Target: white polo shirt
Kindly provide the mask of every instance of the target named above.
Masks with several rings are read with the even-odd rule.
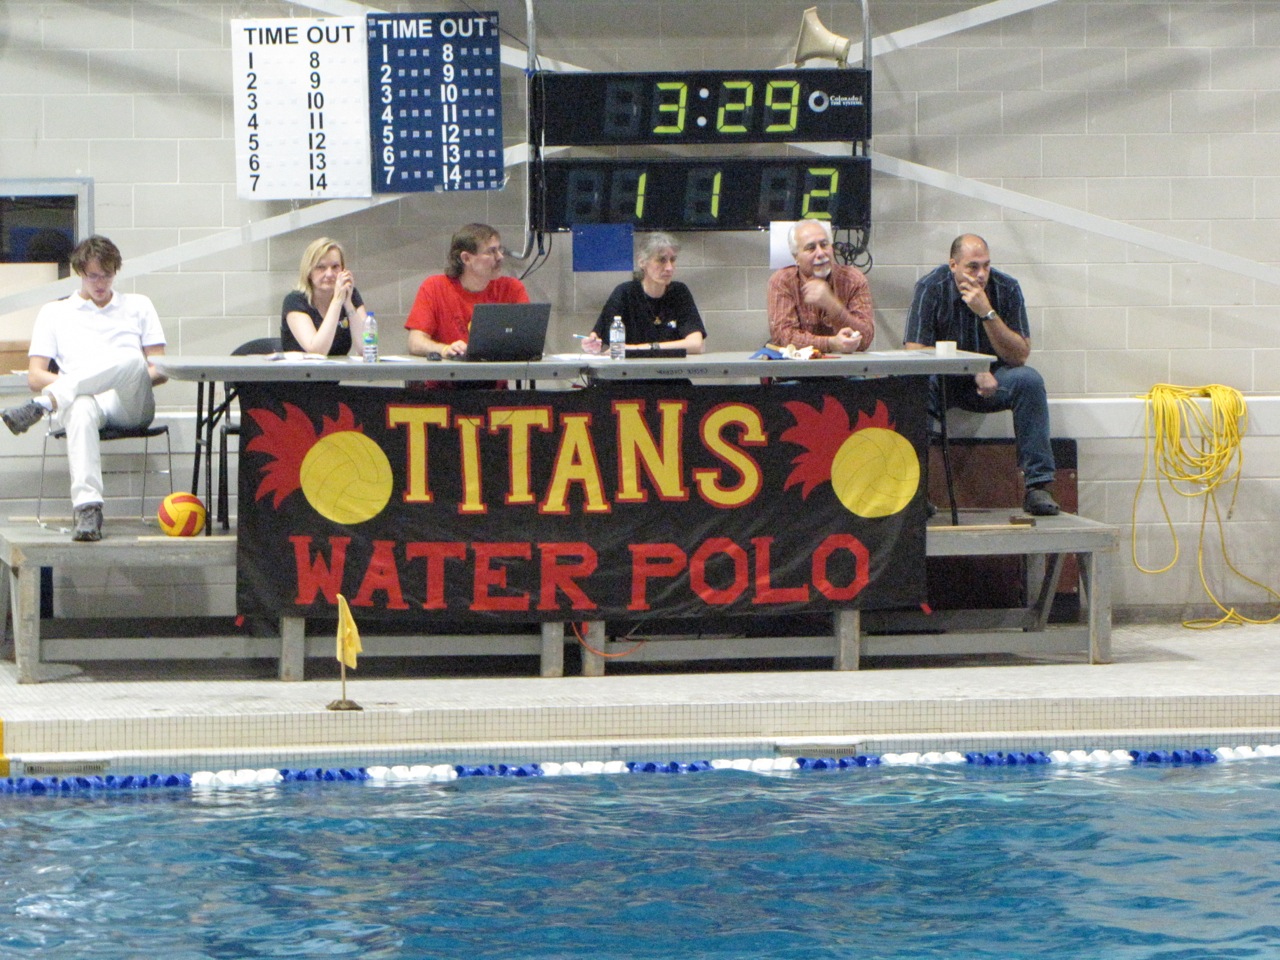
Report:
[[[151,300],[145,295],[113,291],[112,299],[102,308],[77,293],[43,306],[36,317],[28,355],[55,359],[61,371],[74,376],[86,369],[100,367],[104,356],[123,351],[142,351],[145,347],[165,345],[166,341],[157,312]]]

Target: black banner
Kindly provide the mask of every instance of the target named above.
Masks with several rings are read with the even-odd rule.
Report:
[[[573,621],[912,607],[925,600],[925,503],[920,464],[925,440],[925,377],[899,377],[861,381],[840,379],[767,386],[693,386],[678,383],[610,384],[559,392],[467,390],[433,392],[311,384],[242,384],[237,600],[242,614],[331,615],[340,592],[358,618],[421,623],[425,615],[456,621]]]

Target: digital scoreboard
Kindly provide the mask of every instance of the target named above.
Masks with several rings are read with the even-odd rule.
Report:
[[[833,70],[695,71],[675,73],[539,73],[535,79],[531,101],[532,119],[547,146],[625,145],[738,144],[867,140],[870,136],[870,71],[854,69]]]
[[[870,222],[870,159],[864,156],[750,156],[738,147],[766,144],[829,142],[861,143],[871,138],[871,73],[861,69],[819,70],[701,71],[654,73],[539,73],[532,79],[530,98],[530,126],[536,147],[687,147],[680,155],[649,158],[556,156],[537,164],[532,202],[533,221],[543,230],[564,230],[580,224],[627,223],[649,230],[743,230],[767,228],[770,222],[811,218],[829,221],[834,228],[867,228]]]
[[[835,229],[863,226],[870,203],[870,158],[861,157],[838,158],[773,158],[624,160],[620,159],[547,159],[542,166],[545,190],[542,226],[547,230],[566,230],[576,225],[628,223],[645,230],[765,230],[772,221],[827,219]]]

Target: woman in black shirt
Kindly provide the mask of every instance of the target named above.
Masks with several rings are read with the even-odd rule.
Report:
[[[607,347],[610,325],[615,315],[622,318],[626,331],[626,344],[629,349],[643,349],[648,347],[683,348],[689,354],[703,353],[706,333],[701,316],[687,286],[673,279],[679,247],[675,239],[666,233],[651,233],[637,252],[634,278],[617,286],[603,307],[593,330],[583,341],[583,349],[596,355]]]
[[[285,297],[282,307],[281,338],[283,350],[334,356],[349,355],[353,345],[352,327],[362,331],[366,315],[361,296],[355,287],[353,275],[346,267],[344,250],[337,241],[323,237],[312,242],[305,250],[301,260],[298,286]]]

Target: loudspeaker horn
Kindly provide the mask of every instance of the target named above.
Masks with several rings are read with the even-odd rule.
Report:
[[[826,28],[820,21],[816,7],[805,9],[795,52],[794,61],[797,66],[809,59],[818,58],[835,60],[840,67],[846,67],[852,40],[836,34]]]

